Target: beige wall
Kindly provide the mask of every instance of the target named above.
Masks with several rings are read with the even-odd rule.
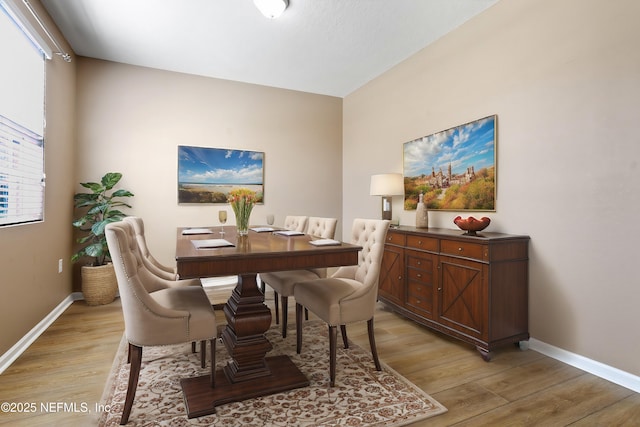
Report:
[[[344,225],[357,216],[375,216],[379,210],[379,199],[368,195],[369,175],[382,172],[402,172],[402,143],[492,114],[498,114],[497,212],[486,214],[493,219],[489,230],[530,235],[530,331],[533,338],[640,376],[640,342],[635,331],[640,323],[640,289],[637,271],[640,222],[633,220],[640,209],[638,121],[640,114],[640,28],[637,24],[640,2],[633,0],[599,1],[518,0],[503,1],[344,99]],[[454,229],[452,220],[459,212],[430,212],[430,225]],[[402,197],[397,197],[393,207],[402,224],[415,225],[415,212],[402,211]]]
[[[276,225],[282,225],[286,214],[341,217],[341,201],[342,99],[144,68],[82,58],[78,62],[78,175],[80,180],[97,180],[107,171],[123,172],[122,187],[135,193],[130,213],[144,218],[148,242],[153,253],[162,263],[174,264],[176,226],[218,225],[217,211],[222,208],[229,210],[228,205],[177,205],[177,145],[190,145],[221,148],[246,149],[265,152],[265,204],[256,206],[251,217],[252,223],[266,224],[266,213],[275,213]]]
[[[46,91],[45,170],[47,178],[45,192],[45,219],[42,223],[0,228],[0,287],[2,294],[0,305],[0,355],[8,350],[69,295],[71,291],[71,280],[69,260],[72,242],[71,229],[75,159],[75,62],[67,63],[58,57],[46,62]],[[63,273],[58,273],[58,259],[63,259]]]

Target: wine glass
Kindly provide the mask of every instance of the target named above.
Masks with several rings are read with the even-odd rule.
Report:
[[[270,226],[272,226],[274,223],[275,219],[274,214],[268,214],[266,217],[267,224]]]
[[[225,210],[219,210],[218,214],[218,218],[220,222],[222,225],[220,233],[222,236],[225,234],[224,227],[225,222],[226,224],[227,218],[227,211]]]

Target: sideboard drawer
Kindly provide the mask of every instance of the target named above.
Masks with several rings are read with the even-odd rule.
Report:
[[[433,278],[431,272],[427,270],[422,270],[409,268],[407,271],[408,278],[411,280],[414,280],[423,282],[427,283],[431,283],[433,282]]]
[[[434,258],[427,255],[423,257],[419,256],[413,256],[414,254],[425,255],[418,252],[408,251],[406,259],[406,263],[407,267],[418,269],[431,271],[433,268]]]
[[[448,240],[443,240],[441,243],[441,253],[455,256],[459,256],[481,260],[488,260],[488,246],[480,244]]]
[[[400,246],[405,246],[406,244],[406,235],[404,234],[397,233],[390,229],[387,233],[386,238],[386,243],[389,244]]]
[[[433,309],[433,290],[432,286],[413,282],[410,281],[408,286],[407,304],[427,313],[431,313]]]
[[[438,243],[438,239],[434,238],[430,238],[421,236],[411,235],[407,235],[407,244],[406,242],[407,247],[437,252],[439,247]]]

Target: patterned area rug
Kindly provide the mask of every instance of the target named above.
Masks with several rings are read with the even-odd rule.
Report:
[[[192,354],[190,344],[175,346],[145,348],[138,387],[128,425],[133,426],[371,426],[401,426],[446,412],[446,408],[384,364],[381,372],[376,372],[370,352],[350,342],[350,348],[344,350],[338,337],[336,385],[329,388],[329,368],[328,333],[326,324],[317,320],[304,323],[302,355],[295,354],[295,332],[283,340],[277,325],[265,333],[275,348],[267,356],[287,354],[310,381],[310,386],[258,398],[218,406],[216,414],[192,419],[187,419],[180,383],[181,378],[205,375],[210,371],[200,368],[199,353]],[[126,362],[126,344],[124,338],[117,353],[102,401],[109,410],[100,416],[99,426],[118,426],[122,412],[130,367]],[[227,363],[228,357],[224,344],[217,344],[217,367]]]

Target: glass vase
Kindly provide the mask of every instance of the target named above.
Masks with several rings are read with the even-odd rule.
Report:
[[[244,211],[236,213],[236,218],[237,236],[245,236],[248,234],[249,224],[249,220],[251,212],[251,208],[242,210]]]

